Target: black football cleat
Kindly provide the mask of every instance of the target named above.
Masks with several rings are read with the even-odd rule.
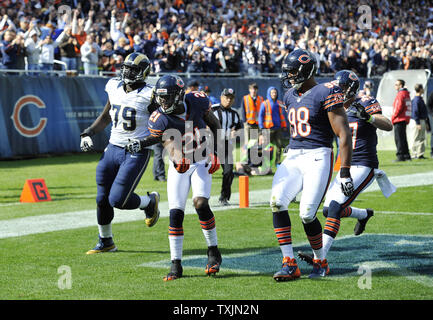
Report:
[[[165,282],[175,280],[182,277],[183,271],[182,265],[181,264],[181,260],[174,260],[170,261],[172,262],[170,271],[163,279]]]
[[[222,259],[221,254],[217,246],[210,246],[207,251],[208,259],[208,264],[206,265],[205,272],[208,275],[215,275],[218,271],[219,273],[221,262],[222,264]]]
[[[363,219],[358,219],[358,221],[354,229],[354,235],[359,236],[357,235],[361,235],[364,232],[365,228],[366,225],[369,219],[374,215],[374,211],[371,209],[366,209],[367,211],[367,217]]]
[[[92,249],[86,252],[87,255],[92,254],[108,252],[113,252],[117,251],[117,248],[113,241],[112,237],[106,238],[101,238],[99,235],[99,240],[96,246]]]
[[[160,197],[159,193],[155,191],[155,192],[148,193],[148,195],[150,199],[150,201],[147,207],[143,209],[145,213],[146,219],[145,217],[145,222],[148,227],[152,227],[156,224],[158,220],[160,215],[160,211],[158,207],[159,205]]]
[[[298,253],[297,253],[300,260],[305,261],[307,264],[312,265],[313,265],[313,254],[309,254],[302,251],[298,251]]]

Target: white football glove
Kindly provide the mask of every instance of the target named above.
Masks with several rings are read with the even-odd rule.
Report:
[[[351,177],[343,178],[340,177],[341,187],[341,189],[343,193],[346,197],[351,197],[354,192],[354,188],[353,181]]]
[[[141,144],[139,139],[129,139],[129,141],[127,145],[125,147],[126,150],[131,153],[137,153],[141,151],[142,149]]]
[[[93,142],[90,136],[82,136],[81,139],[80,146],[81,150],[85,152],[89,151],[93,149]]]

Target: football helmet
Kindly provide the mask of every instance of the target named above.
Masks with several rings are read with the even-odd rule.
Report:
[[[139,84],[144,83],[146,78],[150,72],[151,65],[150,61],[147,56],[141,53],[137,52],[133,52],[126,57],[121,67],[120,73],[122,79],[126,85]]]
[[[283,62],[282,67],[282,72],[280,78],[282,85],[285,89],[292,87],[298,90],[304,82],[309,79],[315,74],[316,70],[317,61],[313,54],[306,50],[302,49],[296,49],[286,56]]]
[[[155,86],[155,97],[157,104],[161,106],[164,113],[167,114],[173,113],[182,102],[185,94],[185,85],[183,81],[179,76],[173,75],[163,75],[157,82]]]
[[[341,70],[336,73],[334,78],[337,85],[342,89],[344,97],[344,102],[345,102],[354,97],[357,95],[360,87],[360,82],[358,77],[353,71],[347,70]]]

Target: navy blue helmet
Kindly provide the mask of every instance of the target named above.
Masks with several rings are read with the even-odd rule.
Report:
[[[183,80],[179,76],[173,75],[165,75],[156,82],[155,88],[155,94],[156,102],[161,106],[164,113],[167,114],[173,113],[182,102],[185,94],[185,85]]]
[[[345,102],[354,97],[357,95],[360,87],[360,82],[358,77],[353,71],[347,70],[341,70],[336,73],[334,78],[338,86],[342,89],[344,96],[344,100]]]
[[[145,83],[144,82],[149,73],[151,64],[150,61],[146,55],[137,52],[133,52],[126,57],[121,67],[121,72],[120,70],[121,77],[125,84],[129,85]]]
[[[314,76],[316,69],[317,61],[313,54],[306,50],[300,49],[296,49],[286,56],[283,62],[282,67],[282,72],[280,76],[280,79],[284,88],[288,88],[293,87],[296,89],[300,88],[303,83],[307,80]]]

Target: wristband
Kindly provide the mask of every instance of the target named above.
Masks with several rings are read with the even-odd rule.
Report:
[[[373,124],[375,121],[375,117],[371,115],[370,116],[370,117],[367,121],[368,123]]]
[[[341,167],[340,170],[340,178],[346,178],[350,177],[350,167]]]
[[[95,134],[94,130],[89,127],[85,129],[80,135],[80,137],[88,136],[90,137],[94,135]]]

